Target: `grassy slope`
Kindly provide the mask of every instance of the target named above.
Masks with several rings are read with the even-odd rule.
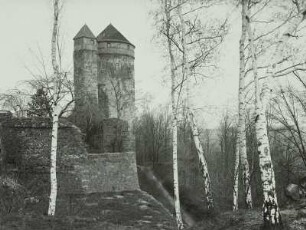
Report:
[[[261,210],[257,209],[252,210],[241,210],[237,212],[225,212],[215,216],[214,218],[210,218],[198,223],[189,230],[252,230],[257,230],[261,229],[262,225],[262,217]],[[302,209],[298,210],[294,209],[286,209],[281,212],[282,219],[284,224],[283,227],[284,230],[302,230],[306,229],[306,210]]]
[[[131,229],[136,230],[159,229],[169,230],[176,229],[174,220],[168,211],[146,193],[139,191],[125,191],[127,192],[113,193],[91,194],[86,196],[82,195],[77,195],[58,198],[56,217],[53,219],[41,214],[46,211],[46,200],[42,200],[38,203],[28,204],[23,214],[12,214],[1,218],[0,230],[7,230],[24,229],[31,230],[47,230],[51,229],[62,230],[76,230],[115,229]]]

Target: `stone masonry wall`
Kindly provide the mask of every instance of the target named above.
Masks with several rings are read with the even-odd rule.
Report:
[[[130,125],[135,116],[135,93],[134,70],[134,58],[129,56],[112,54],[99,54],[98,71],[98,83],[100,88],[98,93],[103,94],[103,98],[99,95],[100,100],[101,99],[107,100],[107,102],[103,101],[99,101],[99,105],[108,105],[108,116],[111,118],[119,118],[128,121],[129,125]],[[104,95],[108,95],[106,98]]]
[[[50,191],[50,174],[49,170],[50,166],[49,162],[51,145],[51,121],[47,118],[13,118],[2,121],[0,127],[1,152],[3,157],[3,169],[2,173],[13,174],[15,178],[18,178],[19,182],[25,186],[32,195],[47,195]],[[81,180],[76,175],[74,171],[74,165],[81,162],[86,162],[87,156],[87,152],[84,144],[82,140],[82,135],[79,129],[70,123],[64,120],[60,120],[58,138],[57,171],[59,194],[66,193],[80,193],[82,190]]]
[[[88,141],[90,147],[89,152],[99,152],[103,153],[112,152],[124,152],[135,151],[134,145],[134,140],[131,134],[130,128],[127,121],[125,121],[115,118],[103,119],[100,124],[95,128],[94,132]]]
[[[82,184],[83,192],[88,193],[106,192],[115,191],[135,190],[139,190],[136,162],[135,152],[123,152],[119,153],[88,154],[90,155],[86,164],[81,163],[75,166],[75,172],[79,175],[76,177],[81,178]]]
[[[76,110],[79,111],[87,110],[91,106],[97,106],[98,102],[98,91],[97,74],[98,76],[97,69],[97,45],[95,39],[83,38],[79,38],[74,41],[74,81],[76,101],[75,106],[76,104]]]
[[[111,192],[139,190],[139,186],[137,172],[135,152],[123,152],[119,153],[109,153],[89,154],[86,160],[77,162],[70,168],[64,171],[62,170],[57,173],[58,181],[59,194],[77,194],[92,193]],[[27,171],[19,177],[29,190],[35,195],[49,194],[50,189],[49,174],[50,173]]]
[[[35,171],[42,170],[49,167],[49,163],[51,144],[51,127],[52,125],[50,119],[46,118],[14,118],[9,120],[8,120],[1,123],[1,137],[3,149],[3,159],[5,163],[17,165],[16,166],[21,169],[30,169]],[[61,120],[59,124],[58,141],[58,153],[57,160],[59,169],[63,169],[71,166],[74,161],[85,159],[88,154],[82,141],[82,136],[78,128],[66,121]]]
[[[75,194],[97,192],[135,190],[139,189],[137,173],[135,152],[107,153],[92,154],[88,155],[79,129],[65,120],[61,120],[59,124],[57,165],[58,189],[58,194]],[[23,184],[33,196],[48,195],[50,191],[49,156],[50,158],[51,130],[51,123],[50,119],[42,118],[12,118],[1,122],[0,128],[1,156],[3,156],[3,163],[6,167],[5,173],[14,174],[21,184]]]

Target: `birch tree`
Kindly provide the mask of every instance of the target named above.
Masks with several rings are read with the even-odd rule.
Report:
[[[242,28],[241,37],[239,43],[240,64],[239,79],[238,107],[238,131],[236,147],[234,177],[233,200],[233,209],[234,211],[238,210],[238,188],[239,166],[240,160],[242,165],[242,172],[244,185],[244,189],[245,201],[248,208],[252,208],[252,201],[250,181],[249,163],[247,158],[246,139],[245,110],[246,112],[245,101],[245,66],[245,45],[247,30],[247,25],[246,16],[248,8],[247,0],[241,0],[242,12]]]
[[[178,118],[182,118],[184,107],[182,98],[184,95],[185,84],[188,78],[207,77],[216,66],[210,62],[214,59],[218,46],[222,43],[224,35],[226,32],[226,21],[221,23],[213,20],[200,19],[199,9],[206,9],[214,4],[210,1],[180,1],[176,0],[172,1],[169,0],[165,2],[161,1],[165,6],[163,10],[165,16],[162,19],[159,13],[155,15],[157,23],[158,35],[166,39],[168,52],[167,56],[170,57],[172,82],[172,108],[174,121],[173,122],[173,142],[173,146],[177,146],[177,136],[175,136]],[[203,178],[205,190],[207,197],[207,203],[209,208],[213,208],[213,202],[211,190],[211,185],[206,162],[203,154],[203,150],[199,138],[199,134],[192,110],[188,108],[188,120],[192,129],[193,138],[196,146],[198,155],[201,163],[200,167]],[[174,164],[177,156],[174,149]],[[166,12],[164,9],[168,6]],[[186,59],[186,54],[189,54]],[[174,169],[174,174],[177,172]]]
[[[180,0],[178,2],[178,14],[180,21],[181,36],[182,50],[182,56],[183,54],[182,63],[182,71],[183,79],[186,79],[186,97],[187,115],[193,138],[197,152],[200,164],[200,170],[204,186],[204,189],[207,202],[208,209],[212,209],[214,206],[212,193],[211,188],[211,182],[207,164],[204,154],[203,148],[201,143],[199,139],[199,133],[197,125],[195,120],[194,115],[190,106],[189,93],[189,88],[190,70],[188,54],[185,37],[186,37],[185,23],[184,18],[182,12],[182,4],[184,3]]]
[[[57,194],[57,177],[56,173],[57,167],[57,153],[58,133],[59,119],[64,113],[68,112],[74,101],[73,85],[71,80],[68,78],[69,72],[62,70],[62,58],[61,47],[59,43],[59,18],[62,5],[60,0],[53,0],[53,20],[51,42],[51,60],[52,72],[50,75],[46,63],[43,58],[38,62],[41,64],[42,72],[35,74],[29,69],[28,70],[34,79],[24,82],[35,90],[42,89],[46,94],[48,111],[45,112],[49,114],[52,121],[51,140],[50,163],[50,193],[48,211],[48,216],[54,216],[55,214]]]
[[[175,67],[174,56],[172,50],[172,43],[170,39],[171,35],[170,33],[171,19],[170,10],[172,6],[171,0],[165,0],[164,3],[165,25],[167,37],[167,42],[171,68],[171,97],[172,119],[172,142],[173,154],[172,152],[173,158],[173,172],[174,194],[175,214],[176,218],[177,226],[179,230],[184,228],[181,212],[180,203],[179,189],[178,172],[178,168],[177,145],[177,134],[178,130],[177,119],[176,92],[175,88],[176,84]]]
[[[281,218],[277,198],[274,173],[267,130],[266,109],[270,94],[272,90],[269,85],[269,80],[274,77],[276,73],[277,59],[282,53],[284,47],[284,43],[291,37],[294,35],[300,22],[304,20],[305,8],[304,3],[301,1],[301,5],[295,1],[297,4],[298,12],[297,16],[293,20],[285,33],[281,33],[278,41],[274,49],[267,71],[267,80],[265,81],[260,90],[258,75],[258,70],[252,29],[250,17],[247,14],[249,42],[251,54],[253,74],[254,74],[255,92],[255,124],[259,159],[259,163],[261,174],[261,178],[263,189],[264,200],[263,205],[263,216],[264,226],[273,228],[276,226],[281,225]]]
[[[56,167],[57,153],[58,131],[58,123],[59,107],[57,103],[58,98],[54,98],[52,105],[52,130],[51,149],[50,164],[51,162],[50,169],[50,180],[51,186],[49,201],[48,216],[54,216],[55,214],[57,194],[57,182]],[[53,28],[51,44],[51,54],[53,71],[53,75],[55,79],[55,89],[60,89],[59,83],[60,75],[59,71],[59,67],[57,59],[57,47],[58,31],[59,9],[59,0],[53,0]],[[56,94],[55,97],[59,97],[59,94]]]

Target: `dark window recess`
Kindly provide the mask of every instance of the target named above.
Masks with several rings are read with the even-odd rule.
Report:
[[[106,93],[104,92],[103,87],[104,89],[104,84],[98,84],[98,103],[101,110],[103,114],[104,119],[109,117],[108,104],[108,97]]]

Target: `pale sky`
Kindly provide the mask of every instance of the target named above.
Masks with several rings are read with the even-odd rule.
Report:
[[[151,41],[154,33],[152,26],[152,20],[149,15],[151,0],[66,0],[61,20],[61,38],[65,45],[64,55],[66,65],[72,69],[73,63],[72,55],[73,49],[73,38],[82,26],[86,23],[96,36],[111,22],[128,40],[136,46],[135,55],[135,68],[136,90],[138,94],[147,92],[153,95],[153,105],[164,103],[170,92],[163,82],[165,60],[162,58],[163,50]],[[32,78],[24,66],[34,69],[38,65],[33,55],[40,48],[45,58],[49,63],[52,19],[52,0],[0,0],[0,26],[1,30],[0,41],[1,46],[0,59],[1,79],[0,92],[16,87],[17,82]],[[232,13],[231,18],[233,26],[222,47],[220,62],[220,70],[216,74],[216,78],[203,82],[194,90],[197,107],[202,108],[199,119],[205,122],[210,128],[217,125],[220,117],[227,108],[236,111],[236,104],[238,85],[238,66],[239,60],[238,45],[240,21],[239,14]]]

